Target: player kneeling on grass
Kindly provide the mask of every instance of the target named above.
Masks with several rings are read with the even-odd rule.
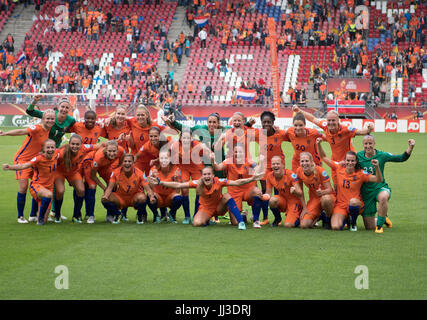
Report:
[[[280,212],[286,212],[286,217],[284,222],[284,226],[289,228],[296,227],[300,224],[300,217],[302,210],[302,204],[301,202],[303,193],[299,184],[298,181],[297,175],[290,170],[286,169],[284,161],[280,156],[274,156],[271,161],[271,167],[272,171],[267,174],[266,179],[267,186],[266,187],[266,193],[263,198],[269,199],[269,205],[274,215],[275,219],[271,227],[277,227],[282,220]],[[272,196],[273,187],[278,191],[277,195]]]
[[[318,146],[320,158],[336,172],[337,180],[336,188],[337,198],[331,219],[331,228],[334,230],[341,230],[346,222],[348,215],[350,215],[350,231],[357,231],[357,216],[364,211],[364,203],[361,197],[361,188],[364,183],[371,182],[379,183],[383,180],[378,160],[373,159],[371,162],[375,169],[377,174],[373,175],[363,170],[361,170],[358,162],[356,153],[352,151],[347,151],[345,158],[345,164],[341,165],[337,162],[333,161],[326,157],[326,155],[321,145],[321,139],[317,139],[316,142]]]
[[[165,212],[169,207],[168,217],[170,222],[176,223],[176,212],[182,204],[183,199],[181,194],[177,191],[164,185],[165,184],[160,185],[151,183],[150,187],[152,187],[154,194],[154,201],[150,202],[149,206],[154,215],[153,219],[154,223],[160,223],[161,219],[158,214],[157,208],[159,208]],[[162,150],[159,154],[159,164],[151,168],[149,176],[156,179],[159,179],[166,182],[181,182],[181,171],[178,165],[171,164],[171,156],[169,150]]]
[[[323,228],[330,228],[330,219],[334,207],[335,201],[334,191],[331,185],[329,176],[324,168],[315,164],[312,154],[308,152],[303,152],[299,155],[300,159],[300,166],[297,170],[297,175],[301,189],[303,188],[303,183],[306,185],[309,191],[309,201],[305,204],[304,194],[302,204],[303,207],[300,219],[301,220],[300,227],[303,228],[309,228],[313,227],[315,223],[321,216],[322,210],[326,214],[323,218]]]
[[[385,179],[379,183],[364,183],[361,190],[362,198],[365,204],[365,209],[363,213],[363,218],[366,229],[371,230],[375,229],[375,233],[383,233],[383,226],[385,223],[388,227],[392,226],[391,221],[387,218],[388,206],[388,202],[391,196],[391,189],[385,181]],[[386,162],[403,162],[409,159],[415,145],[415,140],[411,139],[408,140],[408,148],[403,154],[395,155],[375,149],[375,141],[374,137],[370,135],[366,135],[363,140],[363,150],[357,153],[357,157],[362,169],[370,173],[376,174],[375,168],[370,161],[374,159],[378,160],[382,176],[384,177],[384,169]],[[377,201],[378,203],[378,216],[375,228],[375,214],[377,211]]]
[[[146,182],[142,171],[134,166],[134,156],[131,154],[124,154],[122,165],[111,173],[108,185],[101,199],[103,205],[107,210],[107,220],[118,225],[121,212],[118,210],[130,207],[134,207],[137,211],[137,224],[144,224],[143,217],[146,213],[146,202],[147,198],[144,192],[144,189],[152,200],[153,198],[152,191]]]
[[[255,173],[255,175],[250,178],[235,180],[220,179],[214,176],[214,169],[211,167],[205,167],[202,171],[202,175],[201,179],[182,183],[176,182],[169,182],[163,181],[158,178],[150,177],[151,183],[175,189],[186,188],[196,188],[196,192],[199,196],[200,205],[198,211],[193,219],[193,226],[198,227],[206,225],[213,216],[220,216],[225,214],[228,210],[230,213],[230,220],[233,225],[238,225],[238,229],[245,230],[246,228],[245,224],[238,208],[233,198],[227,193],[223,195],[222,192],[222,188],[226,186],[239,186],[261,179],[264,173]]]
[[[89,152],[99,149],[102,145],[101,144],[95,145],[87,144],[83,145],[81,135],[73,134],[70,138],[69,143],[59,149],[58,163],[54,185],[56,189],[54,202],[55,204],[55,223],[61,223],[61,211],[65,189],[65,178],[73,188],[73,196],[74,204],[73,217],[80,217],[85,193],[85,188],[82,175],[81,174],[81,164],[83,160]],[[90,224],[94,222],[94,216],[90,216],[87,222]]]
[[[234,180],[251,177],[253,173],[263,171],[263,155],[260,156],[260,165],[258,166],[256,162],[248,159],[245,155],[245,148],[241,145],[234,145],[233,156],[225,160],[220,164],[215,164],[215,155],[211,154],[211,162],[215,171],[221,171],[225,170],[228,180]],[[252,210],[254,225],[253,223],[254,228],[261,228],[259,217],[263,203],[261,190],[256,187],[256,181],[240,186],[228,186],[227,190],[230,195],[235,201],[240,212],[242,211],[242,203],[245,201],[252,206]]]
[[[52,200],[53,187],[58,155],[56,152],[55,140],[47,139],[43,146],[42,153],[33,158],[31,161],[24,163],[12,165],[6,164],[3,165],[3,170],[13,170],[18,171],[33,168],[33,176],[29,188],[31,195],[39,204],[38,226],[46,223],[48,216],[46,213]]]

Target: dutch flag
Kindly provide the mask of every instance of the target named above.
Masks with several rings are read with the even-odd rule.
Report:
[[[86,101],[86,95],[85,97],[86,91],[85,93],[85,88],[81,88],[82,97],[81,95],[81,97],[82,101]]]
[[[19,57],[16,63],[17,64],[21,63],[25,58],[26,60],[26,56],[24,52],[19,56]]]
[[[201,28],[208,24],[209,19],[209,15],[205,14],[205,15],[198,16],[194,18],[194,22],[197,24],[199,28]]]
[[[255,99],[257,95],[257,94],[255,89],[238,89],[237,92],[236,98],[239,99],[250,101]]]

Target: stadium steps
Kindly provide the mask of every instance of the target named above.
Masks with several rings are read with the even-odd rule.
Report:
[[[168,31],[167,38],[172,45],[175,41],[178,37],[182,30],[186,36],[193,35],[193,29],[189,28],[186,22],[185,13],[185,7],[178,6],[176,9],[171,26],[170,26]],[[180,84],[185,72],[188,60],[188,59],[185,55],[183,49],[183,54],[181,62],[181,66],[177,65],[176,71],[174,74],[174,80]],[[163,54],[161,54],[158,63],[158,70],[159,74],[163,76],[169,71],[166,61],[163,61]]]
[[[21,48],[24,42],[26,33],[30,30],[33,23],[34,9],[34,5],[28,5],[26,9],[23,4],[17,4],[14,9],[13,13],[4,27],[0,34],[0,39],[2,40],[6,39],[8,34],[12,35],[14,39],[14,46],[15,50],[14,54],[16,55]]]

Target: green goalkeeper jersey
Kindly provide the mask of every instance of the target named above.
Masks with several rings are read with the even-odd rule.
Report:
[[[56,111],[55,114],[55,124],[51,127],[49,135],[49,138],[55,141],[57,149],[61,144],[62,140],[62,138],[67,131],[71,126],[73,126],[76,121],[73,117],[67,115],[66,119],[61,123],[58,122],[57,115],[58,111]],[[38,118],[42,118],[44,112],[39,110],[35,110],[33,105],[30,104],[27,108],[26,113],[31,116]]]
[[[376,174],[375,169],[371,162],[372,158],[378,160],[380,169],[383,177],[383,182],[377,183],[363,183],[361,191],[363,198],[383,187],[388,187],[387,182],[386,184],[384,173],[384,169],[386,162],[403,162],[407,160],[410,155],[405,152],[399,155],[394,155],[390,153],[377,150],[374,156],[370,158],[367,158],[363,150],[357,153],[357,158],[362,169],[369,173],[374,175]]]

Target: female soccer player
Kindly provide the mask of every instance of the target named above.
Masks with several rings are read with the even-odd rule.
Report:
[[[149,138],[147,142],[139,149],[135,156],[135,166],[143,172],[147,177],[151,168],[158,160],[159,155],[159,151],[163,148],[170,148],[170,144],[173,138],[169,137],[165,137],[161,132],[161,129],[157,127],[151,127],[149,131]]]
[[[391,196],[391,190],[385,180],[379,183],[364,183],[361,190],[362,198],[365,204],[365,209],[362,214],[365,226],[366,229],[371,230],[375,229],[375,233],[383,233],[383,225],[385,224],[390,227],[392,226],[391,221],[387,218],[388,206],[388,202]],[[408,148],[403,154],[395,155],[375,149],[375,138],[371,135],[366,135],[363,140],[363,150],[357,153],[357,158],[362,169],[372,174],[376,174],[375,168],[370,161],[374,159],[378,160],[382,176],[384,177],[384,167],[387,162],[403,162],[409,159],[415,145],[415,140],[411,139],[408,140]],[[377,222],[375,227],[375,213],[377,212],[376,202],[378,202],[378,215]]]
[[[143,215],[146,214],[146,202],[147,198],[144,192],[144,189],[152,200],[154,198],[152,191],[145,180],[143,173],[138,169],[134,167],[134,156],[131,154],[125,154],[123,157],[123,164],[112,172],[108,185],[101,200],[103,205],[107,210],[107,220],[112,221],[113,224],[118,224],[119,222],[120,213],[119,209],[134,207],[137,211],[137,224],[144,224]]]
[[[65,178],[73,189],[74,208],[72,221],[81,222],[81,208],[83,203],[85,192],[85,188],[81,172],[81,165],[83,160],[89,152],[99,149],[101,145],[82,144],[82,136],[75,134],[70,137],[69,143],[60,149],[59,150],[59,154],[55,180],[55,184],[56,191],[54,200],[55,204],[55,223],[61,223],[61,210],[65,188]],[[92,224],[94,223],[94,217],[90,216],[87,223]]]
[[[85,182],[88,186],[88,192],[85,196],[86,212],[88,217],[94,216],[95,201],[96,187],[98,186],[105,191],[107,187],[112,171],[120,166],[122,162],[124,153],[125,153],[123,148],[119,146],[116,140],[111,140],[106,142],[105,146],[95,152],[91,152],[83,159],[82,166],[84,174]],[[81,223],[81,219],[76,217],[74,222]],[[97,175],[97,174],[102,178],[107,185],[101,182]]]
[[[274,156],[271,161],[271,172],[267,173],[266,180],[266,193],[263,198],[269,198],[269,206],[273,213],[275,218],[274,222],[272,224],[273,227],[277,227],[282,220],[280,212],[286,212],[286,217],[284,222],[284,226],[290,228],[297,227],[300,223],[300,216],[302,209],[302,205],[301,201],[302,197],[302,190],[298,182],[299,182],[296,174],[290,170],[285,168],[285,163],[280,156]],[[278,191],[278,195],[273,195],[273,187]]]
[[[375,169],[376,175],[373,175],[365,171],[361,170],[358,162],[356,153],[352,151],[347,151],[345,158],[345,166],[340,165],[339,163],[327,158],[325,153],[321,145],[321,139],[317,139],[319,154],[322,160],[335,171],[337,176],[336,193],[336,200],[331,219],[331,226],[332,230],[340,230],[342,229],[348,215],[350,215],[350,231],[357,231],[357,218],[359,214],[364,208],[364,204],[361,197],[361,188],[363,183],[372,182],[378,183],[382,182],[382,173],[380,169],[378,160],[372,158],[371,162]]]
[[[149,206],[153,213],[153,219],[154,223],[160,223],[161,219],[158,215],[157,207],[163,210],[162,215],[166,213],[166,208],[170,208],[168,215],[169,221],[176,224],[176,213],[182,203],[182,195],[175,190],[162,185],[152,184],[150,179],[149,181],[154,193],[155,201],[150,201]],[[159,163],[150,170],[149,176],[163,181],[182,182],[181,171],[178,165],[172,164],[170,152],[168,149],[159,151]]]
[[[173,163],[178,164],[181,170],[182,182],[190,181],[190,177],[193,180],[197,180],[201,178],[201,171],[204,167],[203,157],[210,158],[211,152],[209,148],[199,141],[193,140],[191,132],[188,129],[181,132],[179,141],[172,143],[171,148]],[[191,221],[189,199],[189,192],[188,188],[181,189],[181,193],[183,200],[183,206],[185,217],[182,223],[190,225]],[[197,212],[199,204],[199,198],[196,194],[195,203],[194,215]]]
[[[126,110],[125,106],[119,105],[117,107],[114,115],[105,127],[106,135],[107,140],[118,140],[118,145],[122,147],[126,151],[124,152],[129,152],[128,136],[130,132],[130,128],[127,121],[126,114]]]
[[[38,219],[37,225],[42,225],[46,223],[48,215],[46,213],[51,202],[53,189],[54,180],[58,154],[56,152],[55,141],[48,139],[44,143],[41,154],[38,155],[28,162],[13,165],[5,164],[3,166],[3,170],[13,170],[18,171],[33,168],[33,175],[29,190],[34,199],[40,204]]]
[[[144,105],[139,105],[136,109],[135,113],[135,117],[127,119],[127,123],[130,129],[130,147],[133,155],[135,155],[140,149],[149,139],[149,131],[153,126],[158,127],[162,131],[167,127],[159,125],[157,122],[152,121],[149,111]]]
[[[62,98],[59,102],[56,109],[55,114],[55,121],[54,125],[50,128],[49,138],[55,141],[57,149],[61,144],[64,136],[77,121],[71,116],[69,114],[72,109],[72,107],[68,98]],[[43,111],[37,110],[35,109],[36,105],[43,97],[42,95],[36,95],[30,105],[28,106],[26,111],[28,115],[39,118],[42,118],[43,114]],[[53,214],[55,210],[54,202],[52,206],[51,214]],[[66,216],[61,216],[61,219],[66,219]],[[55,186],[54,188],[54,195],[55,193]]]
[[[200,204],[199,209],[193,219],[193,226],[197,227],[206,225],[213,216],[220,216],[225,214],[228,208],[230,213],[230,217],[232,225],[238,225],[238,230],[245,230],[246,228],[245,224],[238,208],[233,198],[227,193],[223,195],[221,190],[225,186],[240,186],[258,180],[262,177],[263,173],[257,173],[250,178],[235,180],[219,179],[214,176],[214,171],[212,167],[205,167],[202,171],[202,178],[198,180],[194,180],[187,182],[176,182],[164,181],[158,178],[149,177],[149,181],[153,184],[175,189],[186,188],[195,188],[200,197]]]
[[[306,203],[303,195],[302,208],[302,212],[300,216],[300,228],[309,228],[313,227],[316,221],[320,218],[322,210],[324,210],[326,216],[323,220],[323,227],[328,228],[330,225],[330,219],[335,203],[334,189],[332,188],[329,177],[324,168],[316,165],[311,153],[307,152],[302,152],[300,155],[300,166],[296,172],[301,189],[303,189],[303,184],[305,184],[309,191],[309,201]]]
[[[75,124],[76,120],[71,116],[69,114],[72,108],[71,104],[67,98],[62,98],[57,107],[58,110],[55,113],[55,121],[54,125],[50,129],[49,138],[55,141],[57,149],[61,145],[62,139],[65,133]],[[33,117],[42,118],[44,113],[43,111],[37,110],[35,108],[36,104],[44,97],[41,95],[36,95],[31,104],[27,108],[26,113]]]
[[[50,130],[55,122],[55,113],[53,109],[49,109],[44,112],[41,124],[32,126],[25,129],[18,129],[5,132],[0,131],[0,136],[14,136],[27,135],[21,147],[14,156],[13,161],[14,165],[26,163],[38,155],[42,149],[45,142],[48,139]],[[30,166],[28,169],[16,171],[15,178],[18,182],[17,206],[18,214],[18,223],[28,223],[24,216],[24,211],[29,180],[33,175],[33,171]],[[30,221],[36,221],[37,207],[37,202],[33,199],[32,210],[30,216]]]
[[[373,124],[369,123],[364,129],[360,130],[351,127],[347,127],[340,124],[339,114],[335,111],[328,111],[326,118],[326,122],[313,116],[311,113],[303,111],[294,105],[293,110],[295,113],[301,112],[306,119],[323,129],[325,136],[331,147],[332,155],[331,160],[334,161],[339,162],[344,160],[346,154],[349,150],[356,151],[352,143],[352,138],[356,136],[369,134],[373,129]],[[337,177],[334,169],[332,169],[332,178],[335,187]]]
[[[77,122],[71,127],[70,131],[79,135],[82,139],[82,144],[88,144],[93,145],[97,143],[101,137],[107,138],[107,134],[104,128],[100,125],[96,123],[97,115],[95,111],[91,110],[87,110],[84,115],[84,122]]]
[[[257,130],[256,135],[256,141],[259,145],[261,154],[265,154],[267,159],[266,174],[272,171],[271,166],[271,159],[275,156],[279,156],[284,162],[285,156],[282,149],[282,141],[289,141],[286,136],[286,130],[277,130],[274,128],[275,116],[271,111],[264,111],[260,117],[262,128],[264,130]],[[262,206],[263,216],[263,220],[259,225],[265,225],[269,224],[268,215],[268,201],[263,201]],[[262,194],[266,194],[266,182],[265,177],[260,181],[262,190]]]
[[[255,162],[246,158],[244,146],[236,145],[234,148],[233,157],[225,160],[220,164],[216,164],[214,161],[214,154],[211,159],[213,168],[218,171],[224,170],[227,174],[227,180],[235,180],[252,177],[254,172],[258,172],[262,170],[264,165],[262,156],[260,156],[260,166]],[[234,200],[240,212],[242,211],[242,202],[245,201],[252,206],[253,222],[253,228],[261,228],[259,217],[261,209],[263,203],[262,198],[262,192],[256,187],[256,183],[255,181],[241,186],[228,186],[227,190],[229,194]]]
[[[303,152],[308,152],[312,155],[314,162],[317,166],[322,166],[321,161],[317,150],[316,139],[320,137],[325,138],[325,136],[317,130],[315,129],[306,128],[306,121],[304,115],[301,113],[296,113],[293,119],[293,126],[286,130],[286,135],[287,141],[290,141],[293,147],[294,151],[292,162],[292,171],[295,173],[300,165],[300,154]]]

